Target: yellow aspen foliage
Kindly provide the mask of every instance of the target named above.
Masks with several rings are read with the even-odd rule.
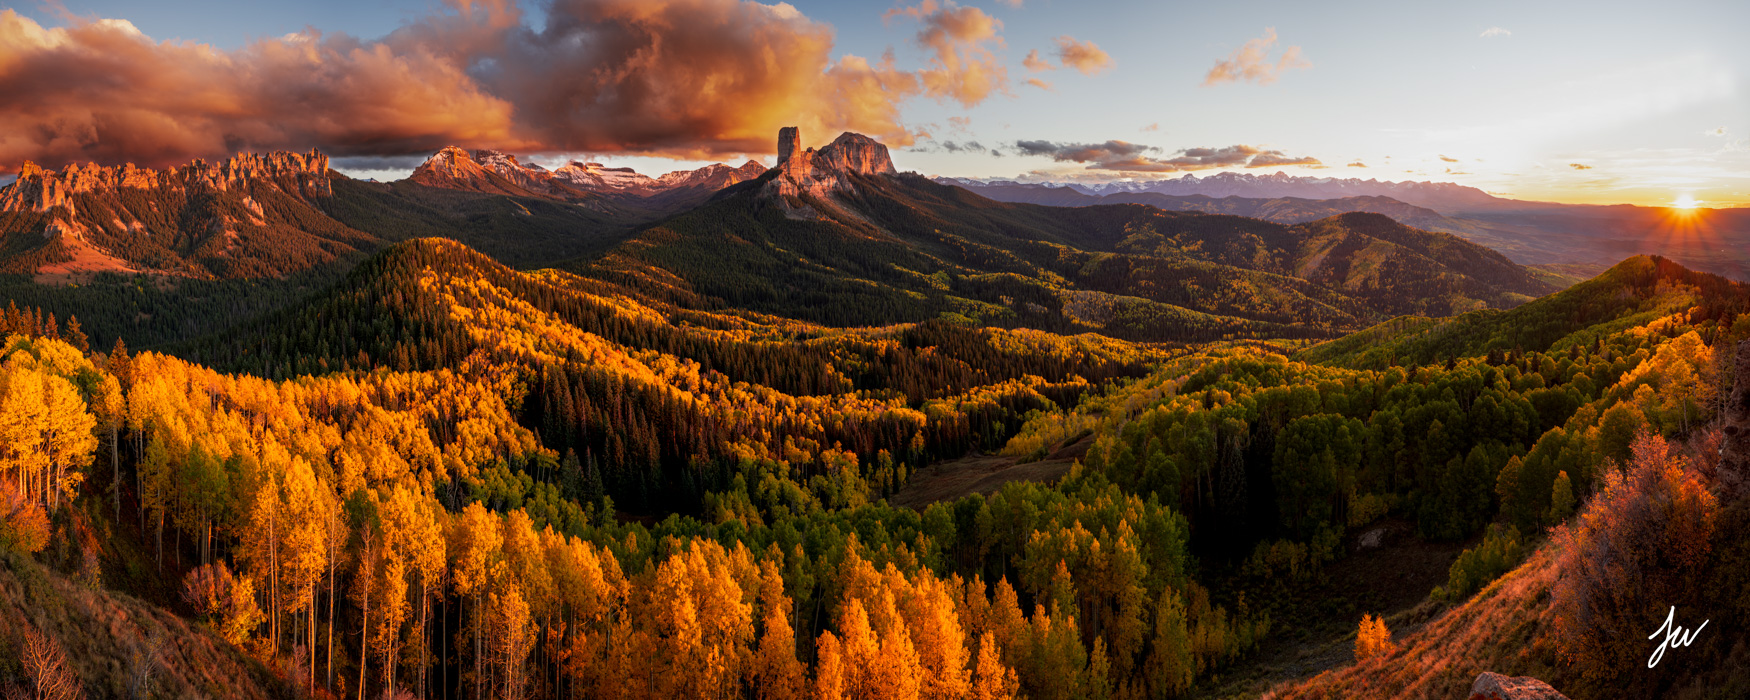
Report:
[[[1154,613],[1155,625],[1153,646],[1146,668],[1146,677],[1156,696],[1176,696],[1189,689],[1195,677],[1196,669],[1186,610],[1179,592],[1169,587],[1160,596]]]
[[[801,700],[804,693],[804,670],[796,657],[794,629],[789,619],[792,598],[785,594],[780,571],[776,562],[769,559],[761,563],[760,607],[764,610],[763,629],[759,644],[753,678],[759,700]]]
[[[981,635],[979,642],[971,696],[975,700],[1009,700],[1016,697],[1019,691],[1019,682],[1014,670],[1002,663],[994,634],[987,631]]]
[[[1396,648],[1391,639],[1390,633],[1382,618],[1365,613],[1358,627],[1355,649],[1356,660],[1360,662],[1377,656],[1391,654]]]
[[[847,670],[839,638],[830,631],[823,631],[816,643],[817,655],[815,673],[815,700],[841,700],[848,697]]]
[[[525,671],[526,661],[534,645],[534,639],[530,609],[514,580],[505,576],[498,584],[500,591],[489,596],[493,631],[493,655],[500,686],[492,696],[509,700],[521,700],[525,695],[528,686]]]

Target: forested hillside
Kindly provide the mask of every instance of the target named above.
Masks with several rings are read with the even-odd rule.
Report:
[[[195,618],[245,653],[262,683],[345,696],[394,688],[425,698],[449,693],[541,697],[1155,697],[1202,693],[1263,649],[1327,623],[1303,598],[1348,557],[1353,536],[1382,519],[1408,521],[1422,540],[1468,540],[1493,522],[1507,538],[1529,538],[1610,490],[1640,441],[1705,436],[1729,381],[1718,348],[1750,333],[1741,288],[1653,261],[1648,273],[1605,278],[1503,314],[1500,322],[1528,328],[1549,312],[1608,298],[1628,301],[1580,320],[1593,332],[1478,355],[1466,344],[1439,348],[1440,361],[1357,369],[1302,363],[1259,344],[1177,348],[938,321],[846,330],[740,310],[711,311],[629,295],[613,284],[561,272],[518,273],[453,242],[417,240],[390,248],[308,303],[183,351],[238,375],[158,353],[82,354],[42,311],[7,313],[0,381],[8,566],[19,577],[65,578],[129,593]],[[921,466],[977,448],[1032,459],[1083,438],[1093,444],[1066,477],[899,510],[884,502]],[[1455,605],[1517,561],[1492,539],[1464,557],[1427,606]],[[1642,316],[1640,289],[1726,301]],[[71,630],[28,618],[11,639],[30,633],[77,645]],[[0,682],[41,688],[39,667],[0,673]],[[145,655],[101,673],[127,674],[162,662]],[[78,532],[113,532],[114,547]]]
[[[1140,205],[1058,208],[999,203],[913,175],[852,175],[853,190],[805,205],[818,216],[802,217],[762,196],[758,181],[725,190],[715,202],[647,229],[598,260],[572,268],[587,275],[614,281],[640,293],[690,304],[746,308],[835,325],[875,324],[952,316],[1004,327],[1023,326],[1062,332],[1095,330],[1127,339],[1192,341],[1271,337],[1326,337],[1404,312],[1444,315],[1479,308],[1507,308],[1556,289],[1499,255],[1453,236],[1406,228],[1385,217],[1351,214],[1293,227],[1241,217],[1165,211]]]

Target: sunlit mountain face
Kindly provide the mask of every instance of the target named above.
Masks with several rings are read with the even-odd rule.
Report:
[[[1750,577],[1750,205],[1746,9],[1735,4],[1444,6],[933,0],[863,3],[653,0],[138,3],[68,0],[0,13],[0,697],[1010,699],[1739,697],[1750,683],[1742,618]]]

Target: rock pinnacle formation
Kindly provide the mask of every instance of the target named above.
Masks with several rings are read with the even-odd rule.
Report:
[[[809,204],[790,201],[806,196],[822,202],[829,202],[833,194],[855,189],[854,176],[892,175],[896,172],[886,147],[870,137],[846,131],[828,145],[818,150],[812,149],[799,150],[799,128],[786,126],[779,132],[777,169],[781,174],[765,186],[767,194],[776,196],[790,216],[804,218],[813,218],[818,215]]]
[[[778,140],[777,166],[781,167],[796,151],[800,142],[799,127],[785,127],[780,130]]]

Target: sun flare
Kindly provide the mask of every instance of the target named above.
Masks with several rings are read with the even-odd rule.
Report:
[[[1672,202],[1671,207],[1675,209],[1692,210],[1698,207],[1700,203],[1690,195],[1684,194],[1678,197]]]

